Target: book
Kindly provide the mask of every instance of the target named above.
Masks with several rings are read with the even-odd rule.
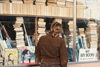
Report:
[[[12,66],[12,65],[16,66],[14,65],[18,65],[18,50],[14,48],[12,49],[5,49],[5,64],[4,65]]]
[[[19,54],[20,52],[19,57],[20,65],[28,65],[35,64],[35,58],[34,54],[35,50],[35,46],[27,46],[19,48]]]
[[[3,59],[4,58],[0,57],[0,66],[3,65]]]
[[[4,50],[9,47],[7,45],[5,41],[6,40],[1,40],[0,38],[0,49],[2,57],[4,57],[4,52],[5,54]]]

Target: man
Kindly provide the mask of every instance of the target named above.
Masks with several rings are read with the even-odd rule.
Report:
[[[35,54],[38,59],[39,60],[41,64],[40,67],[67,67],[68,57],[67,56],[67,52],[64,39],[60,37],[59,38],[59,34],[61,34],[62,30],[62,25],[60,23],[56,22],[52,23],[51,26],[50,33],[44,36],[43,36],[40,38],[36,48]]]

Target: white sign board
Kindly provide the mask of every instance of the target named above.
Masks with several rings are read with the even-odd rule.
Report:
[[[79,52],[79,62],[85,62],[88,61],[86,62],[91,61],[97,61],[97,49],[96,48],[92,48],[90,49],[80,49]]]

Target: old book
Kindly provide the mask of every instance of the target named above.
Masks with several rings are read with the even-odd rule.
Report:
[[[66,7],[73,7],[74,5],[74,3],[72,2],[66,1],[65,4]]]
[[[14,65],[18,65],[18,50],[13,48],[14,49],[5,49],[5,65],[10,66]]]
[[[48,0],[48,2],[51,2],[56,3],[58,1],[56,0]]]
[[[44,2],[45,4],[46,0],[37,0],[34,2]]]
[[[44,28],[46,24],[46,22],[38,22],[38,27],[39,27],[42,28],[40,27]]]
[[[18,27],[13,30],[20,32],[24,30],[23,29],[19,27],[18,29]]]
[[[9,3],[9,0],[0,0],[0,3]]]
[[[3,59],[4,58],[0,57],[0,66],[4,65],[3,64]]]
[[[38,33],[45,33],[45,28],[38,28]]]
[[[35,2],[35,5],[39,5],[43,6],[47,5],[43,2]]]
[[[89,23],[88,21],[88,25],[89,27],[93,26],[94,27],[98,25],[94,22],[90,21]]]
[[[11,0],[12,3],[19,3],[23,4],[23,1],[21,0]]]
[[[65,7],[65,2],[63,2],[57,1],[57,6],[61,7]]]
[[[3,12],[3,14],[10,14],[10,4],[8,3],[4,3],[2,4],[3,8],[2,6]]]
[[[5,41],[6,40],[1,40],[0,38],[0,48],[2,56],[4,57],[4,50],[9,47],[7,45]]]
[[[32,47],[26,46],[28,47],[23,47],[19,48],[19,63],[22,65],[30,65],[35,64],[35,58],[34,54],[35,50],[35,46],[30,46]]]
[[[24,4],[33,4],[33,1],[24,1]]]
[[[65,2],[65,0],[56,0],[59,2]]]
[[[57,3],[49,3],[48,1],[47,6],[57,6]]]

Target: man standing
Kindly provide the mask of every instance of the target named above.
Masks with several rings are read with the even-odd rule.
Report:
[[[51,26],[50,33],[41,37],[39,40],[39,41],[36,47],[35,55],[38,59],[41,64],[40,63],[40,67],[67,67],[68,58],[67,54],[67,50],[65,44],[65,42],[63,38],[59,37],[59,33],[60,35],[62,31],[62,25],[60,23],[56,22],[52,23]]]

